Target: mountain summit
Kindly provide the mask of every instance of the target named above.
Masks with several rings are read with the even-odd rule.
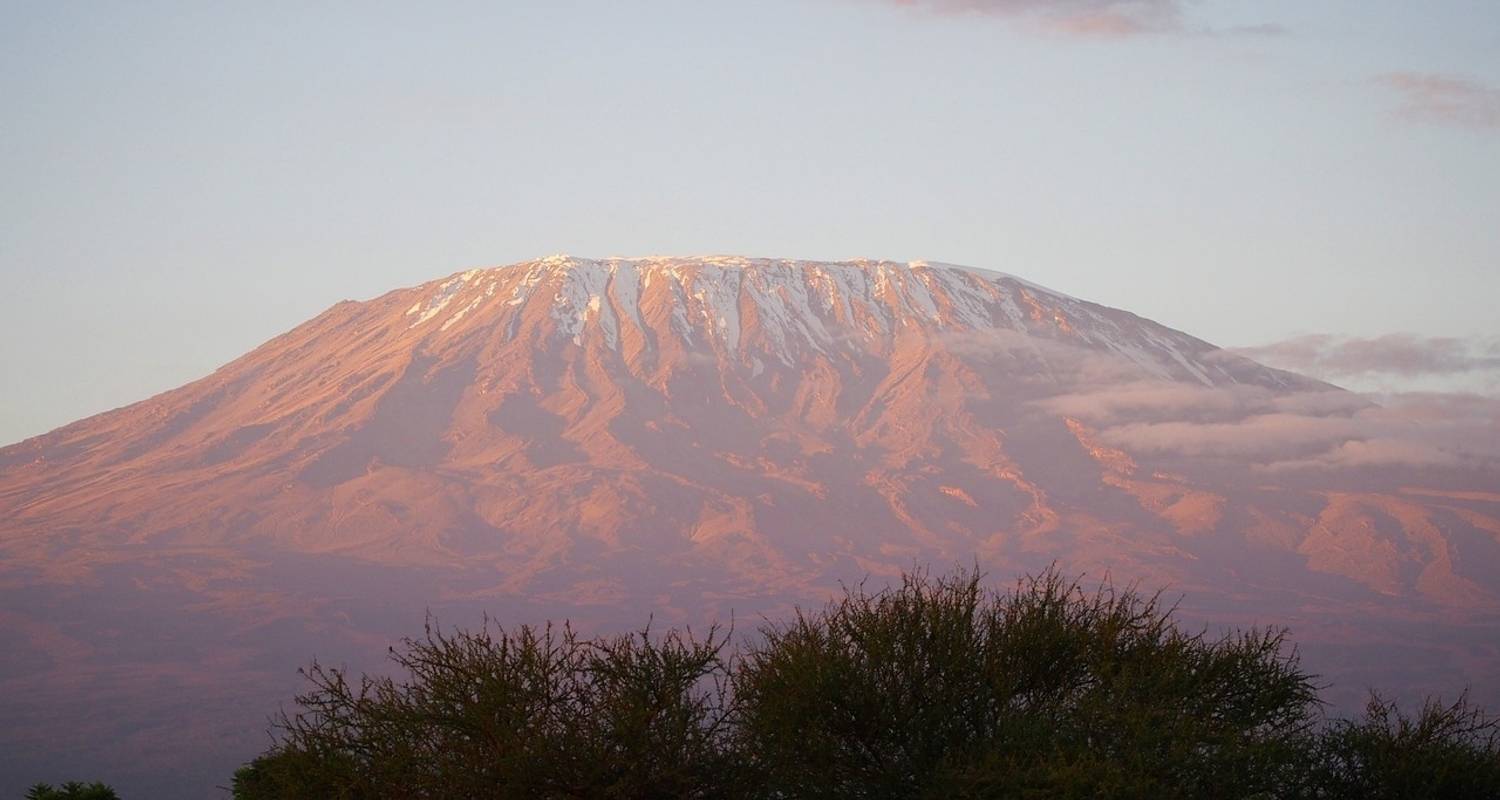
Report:
[[[652,572],[664,558],[685,558],[748,576],[744,591],[793,580],[832,558],[946,540],[955,555],[1057,522],[1063,492],[1035,481],[1029,461],[1079,450],[1078,434],[1054,414],[1041,422],[1042,401],[1089,383],[1157,381],[1204,388],[1250,386],[1269,392],[1312,392],[1332,387],[1226,355],[1214,346],[1131,314],[1079,300],[1004,274],[923,262],[814,262],[726,257],[601,259],[555,256],[499,268],[470,270],[364,302],[344,302],[195,383],[0,451],[7,532],[69,530],[100,549],[171,537],[220,547],[251,540],[401,563],[490,563],[520,591],[529,577],[575,561],[566,555],[585,545]],[[812,535],[820,546],[789,551],[780,540]]]
[[[203,728],[234,741],[289,692],[287,669],[313,653],[362,659],[419,623],[424,608],[450,618],[489,609],[508,622],[567,616],[596,627],[636,622],[647,609],[671,624],[820,603],[840,580],[882,580],[916,564],[979,563],[998,578],[1047,565],[1183,590],[1200,621],[1292,625],[1315,667],[1356,695],[1366,686],[1464,686],[1499,695],[1500,483],[1489,466],[1419,454],[1367,401],[1323,383],[1255,363],[1149,320],[986,270],[923,262],[821,262],[729,257],[588,259],[557,256],[497,268],[469,270],[363,302],[343,302],[194,383],[0,450],[0,633],[23,643],[4,667],[5,713],[20,729],[41,730],[71,705],[104,704],[145,753],[174,753],[182,731],[157,727],[152,697],[192,698]],[[1387,655],[1378,664],[1361,657],[1373,645]]]
[[[466,271],[418,288],[418,300],[406,310],[411,330],[429,335],[502,324],[508,337],[560,335],[581,346],[589,335],[631,363],[660,346],[712,352],[726,362],[763,369],[768,359],[791,367],[807,357],[887,353],[899,343],[940,333],[1007,331],[1073,342],[1122,355],[1154,375],[1195,379],[1207,384],[1234,378],[1225,363],[1203,363],[1198,359],[1217,348],[1129,314],[1082,301],[1002,273],[936,263],[875,261],[819,262],[732,257],[583,259],[560,255],[498,269]],[[1249,378],[1279,382],[1261,369]]]

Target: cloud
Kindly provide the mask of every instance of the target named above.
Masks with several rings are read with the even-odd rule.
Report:
[[[1123,422],[1100,430],[1100,439],[1133,455],[1159,454],[1232,458],[1249,463],[1256,471],[1332,470],[1376,466],[1422,467],[1500,465],[1500,398],[1464,393],[1417,393],[1368,398],[1345,392],[1287,394],[1270,398],[1266,405],[1277,410],[1263,413],[1253,410],[1238,418],[1207,422],[1180,419]]]
[[[1464,462],[1459,456],[1426,442],[1391,438],[1347,441],[1326,452],[1310,458],[1276,461],[1260,467],[1263,472],[1285,472],[1307,470],[1331,470],[1373,466],[1412,466],[1416,467],[1455,466]]]
[[[1382,405],[1369,407],[1350,417],[1352,437],[1312,456],[1289,456],[1256,465],[1256,469],[1263,472],[1326,471],[1374,466],[1427,468],[1438,467],[1500,467],[1500,398],[1462,393],[1419,393],[1381,397]]]
[[[1039,400],[1036,404],[1054,413],[1098,423],[1107,423],[1123,417],[1157,419],[1168,417],[1238,415],[1272,407],[1275,399],[1269,390],[1255,386],[1214,387],[1157,380],[1144,380],[1086,389]]]
[[[1152,459],[1204,458],[1226,467],[1237,465],[1265,479],[1296,481],[1317,472],[1329,479],[1345,479],[1341,473],[1381,470],[1384,477],[1396,477],[1392,470],[1480,469],[1487,475],[1500,466],[1500,398],[1480,393],[1439,392],[1364,394],[1312,382],[1291,382],[1297,389],[1228,381],[1216,386],[1158,375],[1117,353],[1100,352],[1069,341],[1047,339],[1009,331],[945,333],[947,347],[974,359],[999,363],[1016,376],[1017,398],[1045,416],[1074,418],[1086,423],[1102,443],[1122,450],[1144,465]],[[1500,368],[1500,341],[1429,337],[1401,334],[1361,339],[1318,334],[1222,355],[1233,363],[1249,356],[1309,372],[1417,376]],[[1162,465],[1168,470],[1184,468],[1175,463]]]
[[[1500,131],[1500,89],[1461,77],[1429,73],[1407,72],[1394,72],[1377,77],[1374,81],[1394,94],[1398,103],[1394,111],[1398,116],[1413,121],[1486,130]]]
[[[1234,353],[1277,367],[1324,377],[1341,378],[1381,375],[1408,377],[1447,375],[1500,370],[1500,350],[1493,341],[1489,343],[1450,337],[1424,337],[1408,333],[1398,333],[1371,338],[1339,337],[1326,334],[1308,334],[1261,346],[1235,349]]]
[[[1381,405],[1361,413],[1362,417],[1381,426],[1374,435],[1421,441],[1472,460],[1500,460],[1500,397],[1462,392],[1442,393],[1430,392],[1389,395],[1379,398]]]
[[[1033,24],[1055,33],[1088,38],[1120,39],[1145,35],[1172,34],[1273,36],[1288,33],[1282,25],[1265,23],[1216,29],[1190,26],[1185,21],[1184,0],[883,0],[901,6],[943,13],[989,15]]]
[[[1375,402],[1366,396],[1339,389],[1317,392],[1303,392],[1277,396],[1272,399],[1271,406],[1275,411],[1322,416],[1340,413],[1350,413],[1370,407]]]
[[[1364,395],[1340,389],[1284,393],[1278,393],[1264,387],[1242,384],[1214,387],[1158,379],[1075,386],[1069,391],[1035,401],[1034,405],[1056,414],[1082,419],[1097,425],[1108,425],[1120,422],[1235,422],[1255,415],[1346,416],[1373,406],[1374,402]]]
[[[1314,451],[1361,436],[1363,428],[1359,421],[1352,418],[1310,416],[1278,413],[1252,416],[1236,421],[1208,423],[1185,422],[1131,423],[1109,428],[1101,432],[1101,439],[1130,453],[1153,453],[1170,452],[1187,455],[1254,456]]]

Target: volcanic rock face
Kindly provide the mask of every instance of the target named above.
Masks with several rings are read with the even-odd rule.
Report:
[[[1500,480],[1488,464],[1443,453],[1414,468],[1391,456],[1388,423],[1364,401],[1325,384],[1256,364],[1137,316],[1066,296],[999,273],[917,262],[820,263],[732,258],[550,259],[463,273],[362,303],[344,302],[196,383],[0,450],[0,585],[10,598],[0,628],[26,655],[4,663],[5,696],[47,697],[62,676],[107,698],[187,686],[226,697],[286,697],[285,673],[314,652],[367,653],[420,620],[422,610],[496,608],[509,623],[567,614],[602,626],[768,612],[820,601],[839,579],[883,578],[915,564],[979,563],[999,578],[1049,564],[1182,590],[1199,620],[1292,625],[1333,676],[1492,690],[1500,670]],[[98,620],[100,603],[150,616],[171,631],[169,652],[117,644],[138,637],[130,619]],[[1416,647],[1371,668],[1362,647]],[[39,713],[40,703],[12,703],[11,716]],[[200,714],[209,729],[234,713]],[[143,742],[169,735],[146,725]]]

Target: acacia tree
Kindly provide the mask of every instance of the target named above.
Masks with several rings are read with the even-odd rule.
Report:
[[[1415,717],[1407,716],[1394,703],[1373,693],[1361,721],[1336,721],[1319,738],[1307,795],[1320,798],[1364,798],[1368,800],[1438,800],[1442,798],[1500,798],[1500,721],[1471,706],[1464,695],[1451,705],[1429,699]]]
[[[986,591],[977,572],[960,572],[941,579],[908,574],[899,587],[872,595],[857,587],[823,610],[765,630],[763,642],[748,654],[734,684],[742,711],[739,742],[774,796],[818,798],[998,796],[1224,797],[1281,789],[1294,779],[1292,763],[1318,716],[1315,686],[1277,632],[1249,632],[1217,639],[1180,631],[1158,598],[1104,588],[1092,593],[1051,570],[1004,593]]]
[[[1312,680],[1278,631],[1249,631],[1214,637],[1181,629],[1158,596],[1104,587],[1091,591],[1051,570],[1002,592],[985,589],[977,570],[936,578],[917,571],[889,589],[871,594],[858,585],[821,610],[765,626],[740,658],[727,652],[728,636],[713,628],[703,640],[679,632],[581,640],[567,626],[443,632],[429,624],[425,636],[391,652],[405,679],[360,677],[314,664],[297,713],[279,717],[276,745],[234,776],[238,800],[409,798],[1150,798],[1500,798],[1500,725],[1466,704],[1430,704],[1412,719],[1376,696],[1360,721],[1327,723]]]
[[[583,641],[569,629],[521,627],[513,633],[487,624],[480,631],[445,633],[430,625],[423,639],[409,641],[391,657],[407,674],[407,680],[365,677],[354,683],[344,671],[315,664],[304,672],[313,688],[296,699],[301,711],[278,719],[278,745],[236,775],[237,798],[654,798],[734,797],[743,785],[720,745],[727,719],[727,664],[721,656],[727,637],[714,628],[702,641],[676,630],[655,638],[649,633]]]
[[[25,796],[25,800],[119,800],[118,794],[109,786],[101,782],[86,783],[74,781],[70,781],[56,787],[45,783],[39,783],[30,787]]]

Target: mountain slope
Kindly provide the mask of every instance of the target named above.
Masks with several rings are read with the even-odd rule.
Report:
[[[218,541],[245,534],[300,538],[302,547],[390,547],[442,558],[444,534],[475,523],[451,508],[430,519],[373,510],[352,542],[347,507],[313,520],[277,507],[317,505],[340,488],[398,474],[423,498],[453,470],[465,486],[483,485],[500,475],[553,470],[564,479],[585,473],[649,471],[653,460],[681,487],[702,483],[692,459],[752,477],[758,451],[841,446],[890,451],[877,460],[909,458],[924,447],[934,423],[984,425],[983,421],[923,419],[943,410],[967,419],[972,387],[1016,399],[1046,395],[1079,366],[1055,344],[1085,347],[1145,376],[1213,385],[1243,383],[1279,389],[1315,387],[1306,380],[1241,361],[1215,359],[1212,346],[1137,317],[1047,291],[1010,277],[951,267],[877,262],[822,264],[736,259],[586,260],[557,257],[510,267],[470,271],[364,303],[343,303],[195,384],[0,451],[7,484],[0,503],[15,527],[97,524],[103,507],[113,535],[144,536],[185,527]],[[997,440],[988,442],[991,452],[971,458],[981,472],[1011,469]],[[514,523],[516,508],[478,513],[489,524]],[[986,386],[995,374],[1021,377],[1027,385]],[[971,363],[984,350],[1005,354],[999,365]],[[807,467],[783,463],[781,483]],[[1029,494],[1025,480],[1002,480]],[[163,481],[179,490],[162,497]]]
[[[1051,563],[1187,592],[1187,611],[1208,622],[1292,624],[1327,673],[1401,688],[1473,684],[1495,694],[1500,626],[1500,484],[1491,466],[1458,459],[1412,465],[1380,457],[1391,428],[1365,401],[1317,381],[1267,368],[1135,315],[1069,297],[1000,273],[922,262],[803,262],[716,257],[588,260],[562,256],[454,275],[364,302],[343,302],[198,382],[0,450],[0,600],[0,630],[22,645],[0,676],[10,695],[71,700],[63,686],[96,685],[92,702],[167,691],[272,702],[288,694],[284,671],[314,650],[361,659],[419,623],[424,608],[461,616],[485,607],[518,621],[565,614],[601,627],[768,612],[819,601],[837,581],[887,576],[918,563],[980,562],[997,577]],[[132,620],[149,617],[171,633],[138,633]],[[203,714],[204,726],[227,725],[232,713]],[[1372,646],[1393,654],[1380,664],[1364,657]],[[271,663],[268,652],[288,646],[291,660]],[[173,645],[140,650],[131,639]],[[95,618],[107,606],[128,618]]]

